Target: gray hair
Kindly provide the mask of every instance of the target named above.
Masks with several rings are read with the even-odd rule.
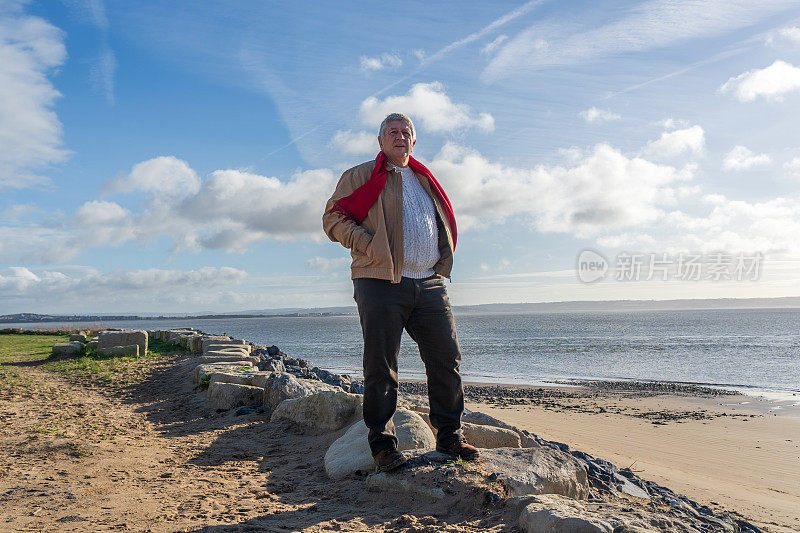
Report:
[[[387,124],[391,121],[401,121],[405,123],[411,130],[412,136],[412,140],[416,138],[415,128],[413,123],[409,117],[401,113],[391,113],[384,119],[380,125],[379,132],[379,137],[383,138]]]

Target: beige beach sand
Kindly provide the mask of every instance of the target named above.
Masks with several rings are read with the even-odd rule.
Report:
[[[558,400],[556,406],[512,405],[501,407],[485,404],[468,403],[469,408],[487,413],[522,429],[526,429],[546,439],[566,443],[573,448],[610,461],[621,467],[630,467],[640,476],[668,487],[716,510],[722,508],[735,511],[768,531],[800,531],[800,408],[785,406],[775,411],[776,404],[744,396],[731,396],[712,398],[672,395],[624,395],[605,393],[576,401]],[[687,418],[653,424],[657,417],[640,418],[641,413],[686,413]],[[693,419],[688,413],[700,414],[700,419]]]

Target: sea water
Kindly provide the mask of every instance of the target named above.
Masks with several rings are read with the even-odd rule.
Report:
[[[745,392],[800,398],[800,309],[708,310],[502,314],[460,314],[456,308],[455,315],[463,359],[461,369],[465,381],[532,385],[579,379],[644,380],[692,383],[739,389]],[[307,359],[311,364],[337,372],[361,375],[362,340],[358,316],[312,316],[181,320],[171,319],[106,322],[105,326],[144,329],[193,327],[209,333],[229,335],[264,345],[276,345],[290,356]],[[399,371],[401,379],[424,379],[424,368],[415,343],[404,334],[400,350]],[[0,327],[46,328],[55,324],[1,324]]]

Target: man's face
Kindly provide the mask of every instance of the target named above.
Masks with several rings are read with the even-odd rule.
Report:
[[[407,166],[409,156],[411,155],[415,142],[412,136],[411,128],[401,120],[387,122],[383,136],[378,138],[381,149],[386,155],[389,160],[396,165],[403,166]]]

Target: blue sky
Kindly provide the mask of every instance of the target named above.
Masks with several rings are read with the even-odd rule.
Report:
[[[369,2],[347,4],[238,1],[182,3],[95,0],[31,1],[0,0],[0,312],[195,312],[352,304],[347,251],[323,236],[320,211],[343,170],[376,156],[376,127],[387,112],[402,111],[413,117],[419,134],[414,154],[434,171],[452,199],[461,230],[450,292],[454,304],[581,300],[799,296],[800,287],[800,1],[490,2],[407,2],[391,7]],[[575,262],[584,248],[600,253],[609,267],[605,277],[593,283],[579,282]],[[697,256],[706,269],[699,279],[680,279],[679,262]],[[736,278],[733,267],[745,260],[758,265],[757,280]],[[639,280],[625,278],[623,261],[631,255],[643,264]],[[663,277],[650,267],[656,256],[671,266]],[[728,275],[716,281],[712,268],[724,263]]]

